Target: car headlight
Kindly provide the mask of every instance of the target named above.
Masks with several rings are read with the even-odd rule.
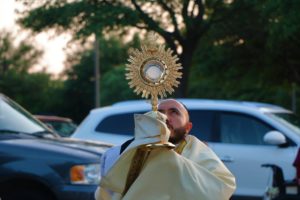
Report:
[[[100,164],[89,164],[87,165],[77,165],[73,166],[70,170],[70,180],[72,184],[99,184],[100,178],[101,177],[100,170]]]

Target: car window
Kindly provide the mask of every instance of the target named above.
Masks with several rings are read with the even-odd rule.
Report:
[[[127,113],[112,115],[107,117],[98,124],[95,130],[97,132],[102,132],[118,134],[125,135],[134,135],[134,114],[132,111],[131,113]]]
[[[54,130],[58,132],[61,136],[66,137],[70,136],[75,130],[76,129],[76,125],[71,122],[54,121],[47,121],[49,122],[44,122],[48,125],[49,125],[54,128]]]
[[[205,141],[215,141],[216,136],[215,133],[216,133],[214,123],[215,116],[215,112],[214,111],[200,110],[189,110],[190,120],[193,124],[192,131],[191,129],[191,134],[199,138],[200,140]]]
[[[269,131],[273,130],[275,130],[265,123],[251,116],[245,115],[246,114],[232,113],[220,113],[220,138],[221,142],[227,143],[242,144],[265,145],[266,145],[263,140],[264,135]]]
[[[268,112],[270,113],[264,113],[267,115],[278,122],[278,123],[282,124],[286,127],[290,129],[295,133],[299,135],[300,135],[300,122],[299,118],[296,114],[292,113],[274,113]]]
[[[215,132],[215,127],[213,124],[214,118],[215,120],[215,115],[214,111],[198,110],[189,110],[190,118],[191,122],[193,123],[193,127],[190,133],[195,136],[204,141],[215,141],[216,136],[212,133]],[[112,115],[107,117],[98,124],[95,130],[97,132],[102,132],[118,134],[125,135],[134,135],[134,113],[124,113],[120,114]]]
[[[5,130],[21,132],[32,133],[37,132],[44,131],[46,130],[43,124],[42,124],[36,120],[25,110],[17,104],[11,100],[7,98],[2,97],[1,99],[0,97],[0,128],[1,130]]]

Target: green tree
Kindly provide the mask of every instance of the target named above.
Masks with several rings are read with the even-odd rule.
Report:
[[[60,112],[66,113],[70,116],[77,122],[81,121],[95,105],[94,94],[94,55],[93,48],[85,51],[69,54],[68,60],[70,61],[69,66],[64,73],[67,79],[64,81],[63,98],[65,102],[65,105],[61,107]],[[124,75],[125,71],[124,64],[127,58],[127,50],[129,46],[134,47],[138,46],[137,38],[135,37],[134,41],[124,45],[120,40],[115,38],[105,39],[100,39],[99,43],[100,55],[100,65],[101,81],[100,85],[101,105],[109,105],[120,100],[131,99],[135,97],[132,91],[130,90]]]
[[[125,66],[118,66],[106,73],[104,75],[101,82],[102,89],[101,98],[102,105],[109,105],[115,102],[133,99],[139,99],[131,89],[129,89],[128,82],[125,78],[124,73],[125,75]]]
[[[269,38],[268,36],[267,44],[268,52],[270,56],[270,61],[272,63],[278,74],[277,75],[282,79],[288,80],[295,83],[300,84],[300,37],[300,25],[299,23],[300,19],[300,15],[299,11],[300,7],[300,2],[296,0],[282,1],[276,0],[274,1],[268,0],[262,10],[263,15],[269,17],[269,23],[267,24],[268,32]]]
[[[217,26],[227,21],[232,20],[232,16],[238,15],[248,9],[248,1],[241,0],[237,1],[233,1],[223,0],[225,1],[213,0],[206,1],[198,0],[176,0],[172,1],[164,0],[147,1],[143,0],[130,0],[126,1],[120,0],[112,0],[108,1],[100,0],[77,0],[73,1],[47,0],[37,3],[30,4],[25,0],[20,0],[28,9],[23,12],[23,16],[19,21],[23,26],[37,32],[53,28],[59,31],[72,31],[77,38],[85,38],[93,34],[102,34],[112,30],[128,30],[128,28],[133,27],[144,30],[157,32],[165,41],[174,53],[178,55],[183,66],[183,76],[180,87],[179,96],[186,96],[187,92],[191,63],[196,48],[200,45],[199,41],[208,30],[213,26]]]
[[[30,44],[24,40],[19,43],[21,44],[15,45],[14,46],[15,39],[12,35],[12,34],[4,30],[2,30],[0,36],[0,76],[6,73],[8,70],[13,69],[18,72],[20,73],[24,73],[28,71],[34,64],[36,64],[38,60],[41,56],[43,52],[42,51],[35,48]]]
[[[22,40],[19,44],[15,44],[15,39],[10,32],[2,31],[0,35],[0,92],[3,93],[16,101],[29,110],[34,113],[41,112],[54,112],[57,105],[57,100],[59,100],[58,93],[62,86],[60,81],[53,81],[50,75],[43,72],[33,73],[27,72],[35,65],[36,65],[42,54],[42,51],[37,49],[28,42]]]
[[[299,41],[298,37],[300,29],[296,19],[300,20],[299,5],[298,1],[273,1],[251,1],[253,5],[249,7],[248,11],[237,16],[233,16],[231,21],[228,21],[219,26],[212,27],[203,37],[200,41],[202,44],[201,48],[197,49],[192,68],[193,72],[190,79],[190,86],[189,94],[194,97],[211,98],[248,100],[270,102],[282,105],[286,107],[290,107],[292,82],[298,83],[299,65]]]

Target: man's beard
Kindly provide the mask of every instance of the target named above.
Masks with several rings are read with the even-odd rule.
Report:
[[[172,144],[177,144],[186,137],[186,132],[185,127],[179,127],[181,128],[173,129],[173,133],[174,134],[170,135],[169,142],[174,143]]]

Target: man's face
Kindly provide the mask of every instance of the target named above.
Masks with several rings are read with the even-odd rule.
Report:
[[[192,127],[191,121],[190,123],[189,120],[188,113],[187,111],[182,104],[177,101],[173,99],[169,99],[161,102],[158,106],[158,111],[165,114],[167,117],[167,125],[171,132],[169,141],[175,144],[176,144],[182,140],[188,133]]]

